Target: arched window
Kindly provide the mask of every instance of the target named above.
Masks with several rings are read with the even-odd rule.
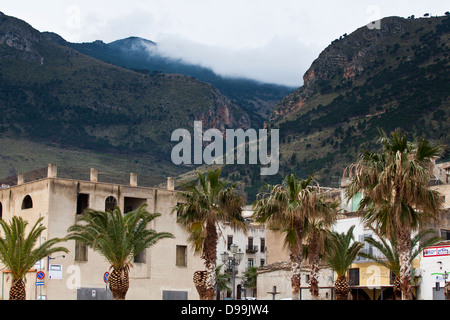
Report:
[[[28,209],[33,208],[33,204],[31,196],[27,195],[23,200],[21,209]]]
[[[110,196],[106,198],[105,203],[105,211],[111,210],[112,211],[117,205],[117,201],[115,197],[111,196]]]

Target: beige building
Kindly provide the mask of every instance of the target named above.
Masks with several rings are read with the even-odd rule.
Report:
[[[287,299],[291,297],[289,250],[283,246],[283,237],[280,233],[266,230],[267,250],[266,255],[267,265],[258,271],[258,299],[272,299],[272,292],[276,292],[275,299]],[[358,257],[350,268],[348,276],[351,288],[352,299],[359,300],[381,300],[392,299],[393,293],[393,276],[389,270],[376,264],[372,261]],[[436,293],[436,283],[441,281],[443,287],[443,280],[435,281],[436,273],[446,271],[450,272],[447,256],[436,259],[420,255],[412,264],[413,272],[413,284],[415,299],[435,299]],[[344,188],[347,181],[343,181],[342,189],[328,190],[333,199],[340,198],[342,214],[333,229],[339,232],[347,232],[351,226],[355,226],[354,232],[355,240],[363,243],[365,238],[376,237],[371,230],[364,227],[360,218],[355,214],[362,196],[358,195],[348,201],[345,199]],[[438,220],[429,227],[434,229],[446,242],[445,248],[447,248],[450,235],[450,162],[436,164],[433,177],[430,182],[430,188],[439,191],[444,199],[444,207]],[[332,298],[335,274],[324,266],[319,281],[321,299],[327,299]],[[301,299],[309,299],[308,270],[306,265],[302,266],[301,284],[302,288]],[[380,252],[366,242],[363,251],[382,257]]]
[[[103,211],[116,205],[125,213],[134,210],[144,203],[148,205],[148,211],[162,214],[153,223],[152,228],[159,232],[171,232],[175,239],[164,239],[135,258],[133,266],[130,271],[130,289],[127,295],[127,299],[159,300],[164,299],[198,299],[198,294],[193,283],[192,277],[195,271],[204,269],[201,259],[193,253],[187,242],[187,234],[176,222],[176,214],[171,213],[173,206],[177,204],[173,180],[169,178],[167,189],[138,186],[136,174],[130,174],[130,184],[118,184],[101,182],[97,170],[91,169],[89,181],[59,178],[57,165],[49,165],[46,174],[31,179],[26,175],[20,173],[14,186],[4,185],[0,191],[0,211],[2,219],[9,221],[13,215],[21,216],[32,224],[40,217],[44,218],[43,223],[46,228],[43,235],[42,242],[50,238],[66,236],[68,227],[75,223],[77,215],[81,214],[86,207]],[[91,249],[78,245],[73,240],[62,244],[69,249],[69,253],[48,257],[37,263],[27,276],[27,300],[40,299],[65,300],[86,299],[108,299],[112,296],[104,280],[105,273],[110,271],[107,261],[100,255]],[[2,274],[2,299],[8,299],[12,279],[5,270]],[[40,270],[46,276],[42,279],[37,279],[37,274]]]

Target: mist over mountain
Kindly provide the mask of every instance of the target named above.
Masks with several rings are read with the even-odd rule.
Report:
[[[0,172],[3,176],[17,170],[23,171],[46,165],[47,159],[31,160],[49,146],[53,148],[52,153],[79,151],[88,152],[85,162],[77,165],[88,165],[93,152],[134,158],[133,163],[145,163],[140,170],[151,171],[162,163],[167,167],[164,175],[170,175],[183,169],[172,165],[170,157],[172,132],[179,128],[192,129],[195,120],[203,121],[205,127],[223,130],[227,128],[250,128],[251,121],[247,112],[226,97],[215,87],[192,77],[175,74],[137,72],[110,64],[83,54],[68,46],[55,34],[41,33],[20,19],[0,14],[0,139],[5,139],[2,144],[9,148],[7,141],[16,140],[33,147],[28,156],[21,155],[16,158],[16,149],[2,155],[4,159]],[[76,166],[76,162],[64,164]],[[114,163],[108,170],[114,171]],[[53,157],[47,152],[47,158]]]
[[[175,128],[192,129],[193,120],[202,120],[205,128],[261,128],[266,123],[269,129],[280,129],[280,171],[275,176],[260,176],[260,165],[223,165],[224,175],[241,183],[250,203],[261,186],[267,183],[278,183],[288,174],[295,172],[302,178],[313,174],[322,185],[337,187],[345,167],[354,161],[362,150],[377,147],[378,129],[390,132],[399,127],[410,133],[411,137],[425,137],[444,145],[450,145],[450,47],[450,17],[410,18],[389,17],[381,20],[379,29],[364,26],[333,41],[316,59],[303,77],[304,85],[295,89],[244,79],[232,79],[219,76],[209,69],[164,56],[158,50],[158,45],[152,41],[134,37],[118,40],[108,44],[98,41],[90,43],[69,43],[55,33],[40,33],[22,20],[0,14],[0,142],[2,147],[0,171],[2,175],[44,167],[50,162],[60,162],[73,166],[98,164],[110,171],[131,170],[161,178],[171,175],[189,174],[195,167],[174,166],[170,160],[171,134]],[[442,158],[449,159],[449,147]]]
[[[171,74],[179,74],[193,77],[201,81],[211,84],[234,103],[244,109],[250,115],[253,127],[260,128],[269,117],[274,106],[287,95],[295,90],[295,88],[274,84],[266,83],[246,78],[220,76],[210,69],[178,59],[172,58],[160,51],[157,43],[149,40],[137,37],[130,37],[109,43],[98,40],[90,43],[69,43],[56,34],[46,33],[50,38],[62,45],[70,47],[82,53],[111,64],[145,73],[156,74],[160,73]]]

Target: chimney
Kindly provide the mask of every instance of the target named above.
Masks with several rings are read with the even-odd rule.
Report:
[[[47,175],[48,178],[56,178],[57,176],[57,165],[55,164],[48,164],[48,168]]]
[[[130,173],[130,186],[137,187],[137,174],[135,173]]]
[[[21,185],[24,184],[24,173],[18,173],[17,178],[17,185]]]
[[[168,177],[167,180],[167,189],[173,191],[175,188],[175,181],[173,177]]]
[[[98,169],[92,168],[90,170],[90,181],[93,182],[98,182]]]

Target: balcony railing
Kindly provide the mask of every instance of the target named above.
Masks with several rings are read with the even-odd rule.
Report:
[[[246,253],[254,253],[258,252],[258,246],[252,245],[247,245],[246,248]]]

